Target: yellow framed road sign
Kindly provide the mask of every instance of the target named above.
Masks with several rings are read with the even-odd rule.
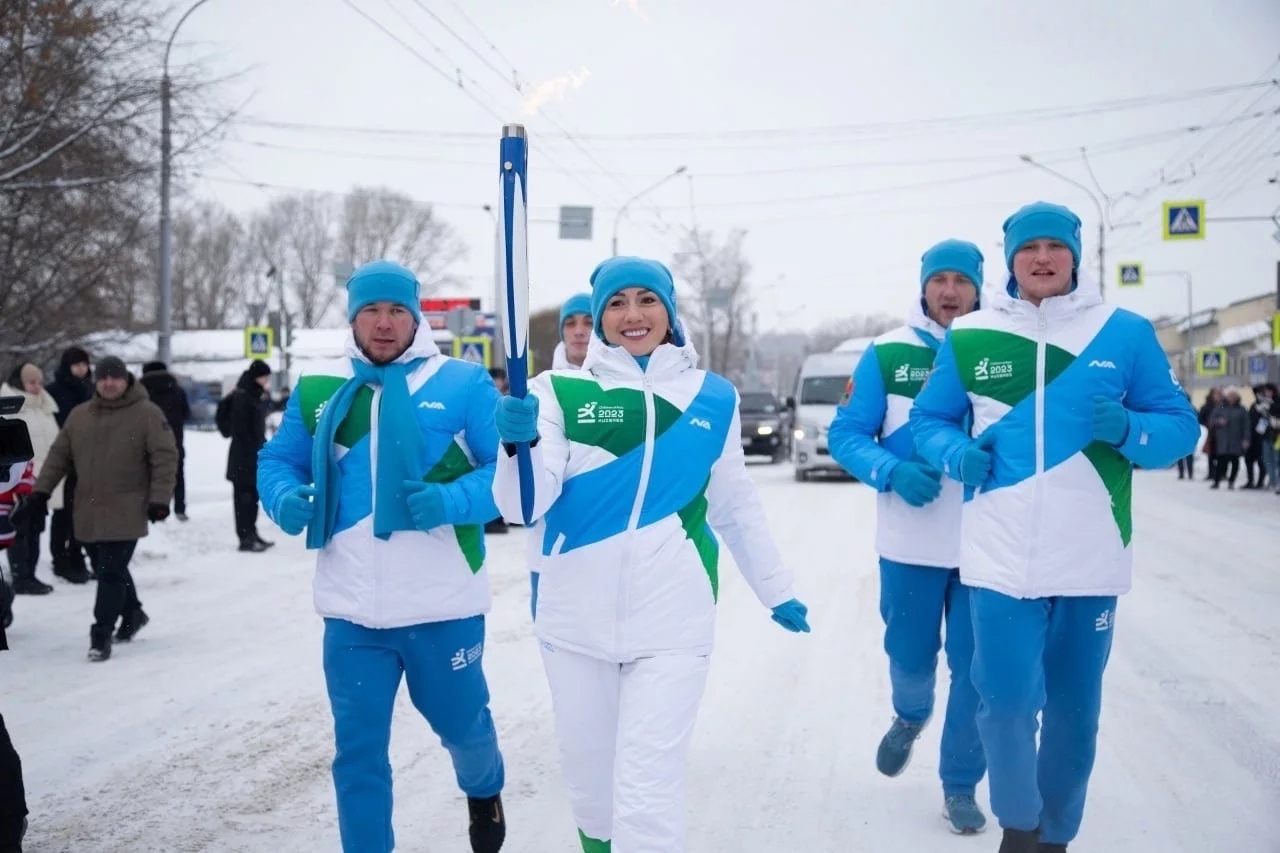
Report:
[[[1186,200],[1178,201],[1164,202],[1162,208],[1162,228],[1164,241],[1205,239],[1205,200]]]
[[[1226,375],[1228,364],[1228,354],[1226,348],[1218,347],[1205,347],[1197,350],[1196,365],[1197,376],[1218,377]]]
[[[246,327],[244,331],[244,352],[246,358],[267,360],[271,357],[273,350],[273,330],[269,327]]]
[[[453,338],[452,345],[452,357],[462,359],[481,364],[487,369],[492,366],[492,338],[488,336],[462,336]]]

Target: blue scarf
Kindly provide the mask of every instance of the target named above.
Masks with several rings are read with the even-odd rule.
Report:
[[[417,423],[407,383],[408,376],[423,360],[418,359],[406,364],[399,363],[377,366],[352,358],[354,376],[341,386],[325,406],[317,425],[312,452],[312,465],[316,494],[316,513],[307,531],[307,549],[323,548],[333,536],[341,487],[341,474],[333,449],[336,432],[348,413],[358,391],[366,384],[382,385],[378,414],[378,438],[373,527],[375,536],[386,541],[395,530],[415,530],[402,481],[421,479],[424,475],[422,468],[423,439]]]

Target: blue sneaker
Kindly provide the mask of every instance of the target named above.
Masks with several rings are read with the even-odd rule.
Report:
[[[953,833],[964,835],[978,834],[986,829],[986,820],[973,795],[952,795],[944,798],[944,817],[948,820]]]
[[[876,759],[877,770],[886,776],[893,777],[900,775],[909,763],[914,743],[927,724],[928,720],[917,723],[908,722],[895,717],[890,729],[882,739],[878,748]]]

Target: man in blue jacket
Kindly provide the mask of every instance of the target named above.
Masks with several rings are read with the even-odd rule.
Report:
[[[1062,853],[1078,833],[1095,754],[1103,675],[1112,643],[1117,597],[1131,589],[1133,467],[1161,470],[1192,451],[1199,438],[1199,423],[1147,319],[1103,302],[1097,285],[1080,274],[1080,219],[1067,208],[1038,201],[1015,212],[1004,224],[1006,264],[1011,275],[1004,289],[983,294],[983,308],[954,322],[909,416],[917,450],[924,460],[969,488],[962,518],[960,572],[970,594],[975,644],[972,674],[981,702],[977,721],[988,763],[991,807],[1004,830],[1000,853]]]
[[[357,269],[348,281],[348,315],[353,331],[344,361],[335,368],[302,376],[292,393],[280,429],[260,453],[256,481],[265,512],[290,536],[306,532],[307,547],[318,550],[314,592],[315,607],[324,620],[324,671],[335,725],[336,751],[333,769],[343,850],[349,853],[384,853],[393,850],[391,769],[388,756],[393,706],[403,676],[412,701],[451,755],[458,783],[468,800],[472,851],[497,853],[506,834],[500,793],[505,777],[483,672],[484,616],[490,606],[482,525],[498,514],[491,493],[497,445],[493,416],[500,395],[484,367],[441,355],[420,315],[418,281],[409,269],[384,260]]]
[[[925,382],[949,325],[976,308],[983,276],[983,255],[973,243],[948,239],[930,248],[921,258],[920,293],[912,302],[906,324],[879,336],[865,352],[853,375],[846,402],[839,407],[827,440],[832,457],[850,473],[879,492],[876,545],[880,558],[880,610],[883,617],[895,719],[876,752],[877,769],[886,776],[897,777],[906,768],[914,743],[933,714],[938,652],[942,649],[941,630],[945,622],[945,646],[951,680],[941,741],[940,773],[943,789],[945,814],[954,833],[970,834],[982,831],[987,823],[973,795],[986,767],[976,723],[977,695],[970,678],[973,639],[967,588],[961,584],[959,569],[962,490],[957,482],[942,482],[940,471],[917,457],[907,420],[911,404]]]

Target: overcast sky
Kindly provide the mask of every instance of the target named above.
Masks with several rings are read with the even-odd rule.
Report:
[[[1271,215],[1280,205],[1280,87],[1244,85],[1280,76],[1280,4],[1274,0],[1078,0],[1074,4],[985,0],[801,0],[757,3],[719,0],[350,0],[421,54],[417,57],[341,0],[209,0],[183,26],[172,61],[243,73],[224,92],[228,103],[248,102],[228,141],[190,184],[191,191],[247,213],[281,190],[247,186],[244,181],[340,193],[355,184],[384,184],[436,205],[471,248],[459,269],[486,303],[492,292],[493,222],[482,206],[496,202],[498,135],[504,119],[525,122],[533,143],[529,169],[533,305],[548,306],[585,287],[592,267],[608,255],[619,204],[682,165],[689,171],[633,203],[618,228],[620,251],[669,260],[683,231],[694,222],[723,236],[732,228],[746,228],[763,329],[812,324],[851,313],[901,313],[918,288],[918,257],[932,242],[952,236],[974,240],[987,256],[988,285],[1004,280],[1000,222],[1021,203],[1041,198],[1071,205],[1085,221],[1087,267],[1096,268],[1097,210],[1087,194],[1018,160],[1026,152],[1092,187],[1081,145],[1108,203],[1108,299],[1148,315],[1185,312],[1185,290],[1178,279],[1154,276],[1142,289],[1116,289],[1116,262],[1141,260],[1147,269],[1192,272],[1198,307],[1276,290],[1275,224],[1214,222],[1215,217]],[[1186,198],[1208,201],[1206,241],[1162,242],[1160,202]],[[593,241],[559,241],[554,221],[559,205],[587,205],[596,210]]]

